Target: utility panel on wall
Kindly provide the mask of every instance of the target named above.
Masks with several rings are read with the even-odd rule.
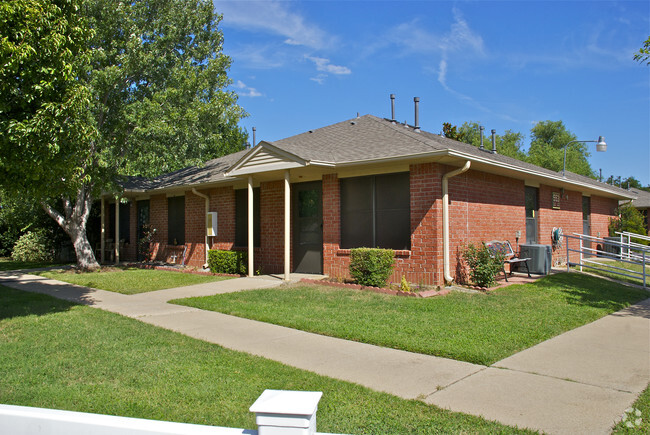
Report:
[[[208,212],[206,222],[207,220],[207,236],[215,236],[217,235],[217,231],[218,225],[217,227],[218,219],[218,212]]]

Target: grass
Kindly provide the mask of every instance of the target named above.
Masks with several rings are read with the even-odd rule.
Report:
[[[635,403],[630,408],[635,411],[628,413],[627,421],[622,421],[617,424],[614,429],[613,433],[636,434],[650,433],[650,386],[645,389]],[[639,425],[635,424],[638,417],[634,413],[637,409],[641,414],[641,421]]]
[[[186,286],[229,279],[228,277],[198,275],[171,271],[132,268],[118,269],[112,268],[107,271],[89,272],[80,273],[73,270],[55,270],[39,272],[38,275],[82,286],[116,292],[128,295],[170,288]]]
[[[0,286],[0,403],[230,427],[255,428],[254,416],[247,409],[265,389],[324,391],[318,410],[318,429],[323,432],[363,434],[498,433],[529,433],[472,416],[443,410],[419,401],[402,399],[353,384],[328,378],[261,358],[233,351],[111,313],[55,299],[45,295],[23,292]]]
[[[595,274],[638,285],[643,285],[643,280],[642,276],[636,276],[628,272],[618,270],[607,267],[610,266],[627,269],[639,273],[643,273],[643,268],[641,264],[634,264],[621,261],[609,260],[601,260],[590,260],[603,264],[603,269],[597,269],[590,267],[583,268],[584,272]],[[646,263],[646,285],[650,286],[650,265]],[[624,276],[613,272],[618,272],[625,273],[632,276]],[[650,262],[650,256],[649,254],[647,261]],[[574,269],[578,270],[579,266],[575,266]]]
[[[30,269],[46,267],[55,266],[59,266],[63,263],[52,263],[30,262],[19,262],[15,261],[10,257],[0,257],[0,271],[5,271],[23,269]]]
[[[172,301],[175,303],[262,321],[326,335],[388,347],[488,365],[559,334],[595,320],[650,296],[648,292],[598,278],[575,273],[546,276],[532,284],[515,285],[485,294],[471,294],[455,292],[445,296],[426,299],[399,297],[360,291],[310,285],[250,291]]]

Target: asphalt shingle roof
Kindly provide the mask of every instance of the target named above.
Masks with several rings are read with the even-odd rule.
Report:
[[[416,131],[413,127],[370,115],[365,115],[269,143],[306,161],[336,164],[359,162],[370,160],[401,158],[439,152],[456,152],[485,161],[496,166],[509,166],[517,170],[533,172],[557,179],[563,178],[559,173],[503,155],[481,150],[474,146],[424,131]],[[132,177],[124,185],[126,190],[151,190],[215,182],[223,179],[226,171],[245,156],[251,150],[244,150],[239,152],[206,162],[204,166],[193,166],[149,180]],[[605,190],[626,197],[630,197],[630,192],[568,171],[566,175],[567,180],[588,185],[599,190]]]

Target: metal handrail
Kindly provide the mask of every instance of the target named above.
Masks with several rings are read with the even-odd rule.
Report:
[[[614,274],[642,280],[644,288],[647,288],[647,276],[646,267],[650,258],[650,249],[641,249],[638,254],[632,255],[627,255],[625,259],[622,254],[623,248],[627,246],[625,243],[577,233],[573,233],[573,235],[563,234],[566,242],[567,271],[570,271],[571,266],[577,266],[582,273],[583,267],[593,269],[602,270]],[[642,266],[641,272],[636,271],[622,267],[613,266],[598,262],[585,257],[585,255],[590,256],[603,256],[612,258],[616,258],[620,262]],[[606,245],[619,247],[621,254],[615,254],[600,249],[584,246],[584,241],[595,242],[603,247]],[[570,252],[580,253],[580,259],[579,263],[570,262]],[[579,240],[579,249],[571,248],[570,243],[571,239]],[[643,245],[645,248],[649,248]]]

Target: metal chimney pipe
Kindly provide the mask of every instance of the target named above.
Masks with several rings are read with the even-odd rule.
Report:
[[[256,127],[252,127],[253,134],[253,138],[252,147],[255,147],[256,145]]]
[[[497,130],[493,129],[491,131],[492,138],[491,136],[492,144],[492,152],[493,154],[497,154],[496,143],[496,139],[495,137],[496,131]]]
[[[484,150],[484,135],[483,130],[484,132],[484,127],[482,126],[479,127],[480,133],[480,149],[483,150]]]
[[[396,122],[395,115],[395,94],[390,94],[391,104],[391,120],[394,124]]]
[[[419,104],[420,98],[418,97],[414,97],[415,115],[415,131],[419,131],[420,130],[419,121]]]

